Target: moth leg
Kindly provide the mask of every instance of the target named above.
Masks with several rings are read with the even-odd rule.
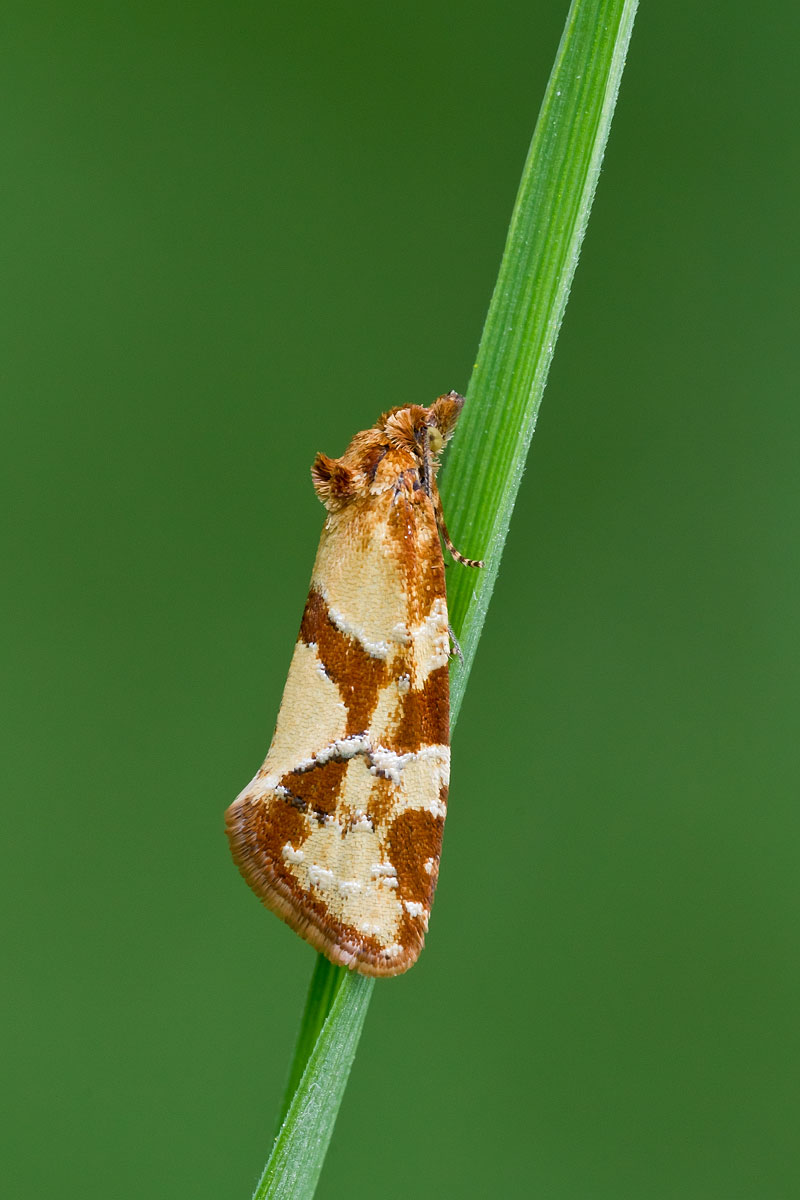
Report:
[[[455,654],[462,664],[464,660],[463,655],[460,645],[452,628],[448,622],[448,632],[452,646],[451,651],[451,655]]]

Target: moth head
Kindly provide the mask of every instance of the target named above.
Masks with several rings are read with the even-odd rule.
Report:
[[[440,396],[429,409],[427,414],[428,436],[428,442],[431,453],[435,458],[439,454],[451,437],[464,403],[464,397],[452,390],[450,393]]]
[[[391,410],[382,420],[390,444],[410,451],[419,458],[430,456],[436,458],[451,437],[465,399],[454,391],[441,396],[428,408],[412,405]]]

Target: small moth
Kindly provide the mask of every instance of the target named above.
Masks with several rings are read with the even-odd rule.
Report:
[[[427,408],[416,405],[394,408],[380,417],[374,427],[357,434],[339,460],[318,453],[311,470],[314,487],[327,512],[308,597],[270,749],[262,767],[226,812],[226,826],[234,859],[246,881],[266,905],[333,962],[372,976],[398,975],[414,964],[422,948],[437,880],[449,782],[449,661],[451,643],[440,535],[455,560],[470,568],[484,565],[464,557],[453,547],[444,521],[436,481],[439,454],[452,435],[465,399],[452,391]]]

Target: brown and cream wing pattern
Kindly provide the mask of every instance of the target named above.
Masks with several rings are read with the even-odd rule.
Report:
[[[354,501],[333,504],[324,529],[273,740],[263,767],[227,811],[227,827],[236,863],[261,899],[318,949],[335,961],[372,975],[395,975],[411,966],[422,948],[438,873],[449,778],[449,638],[444,569],[434,507],[413,456],[400,448],[382,446]]]

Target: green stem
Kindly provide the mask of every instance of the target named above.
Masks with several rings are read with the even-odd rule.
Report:
[[[316,1043],[343,978],[347,973],[346,969],[335,965],[322,954],[318,954],[309,986],[306,1003],[278,1120],[278,1134],[283,1124],[313,1048]]]
[[[253,1200],[265,1200],[269,1197],[284,1197],[296,1200],[313,1196],[355,1055],[375,980],[345,970],[340,974],[329,1013],[311,1053],[263,1174],[255,1191]]]
[[[453,673],[452,712],[458,713],[492,593],[541,400],[587,224],[612,119],[638,0],[573,0],[527,158],[458,433],[447,462],[444,500],[456,543],[463,552],[488,561],[477,582],[471,573],[448,571],[448,606],[465,658]]]

